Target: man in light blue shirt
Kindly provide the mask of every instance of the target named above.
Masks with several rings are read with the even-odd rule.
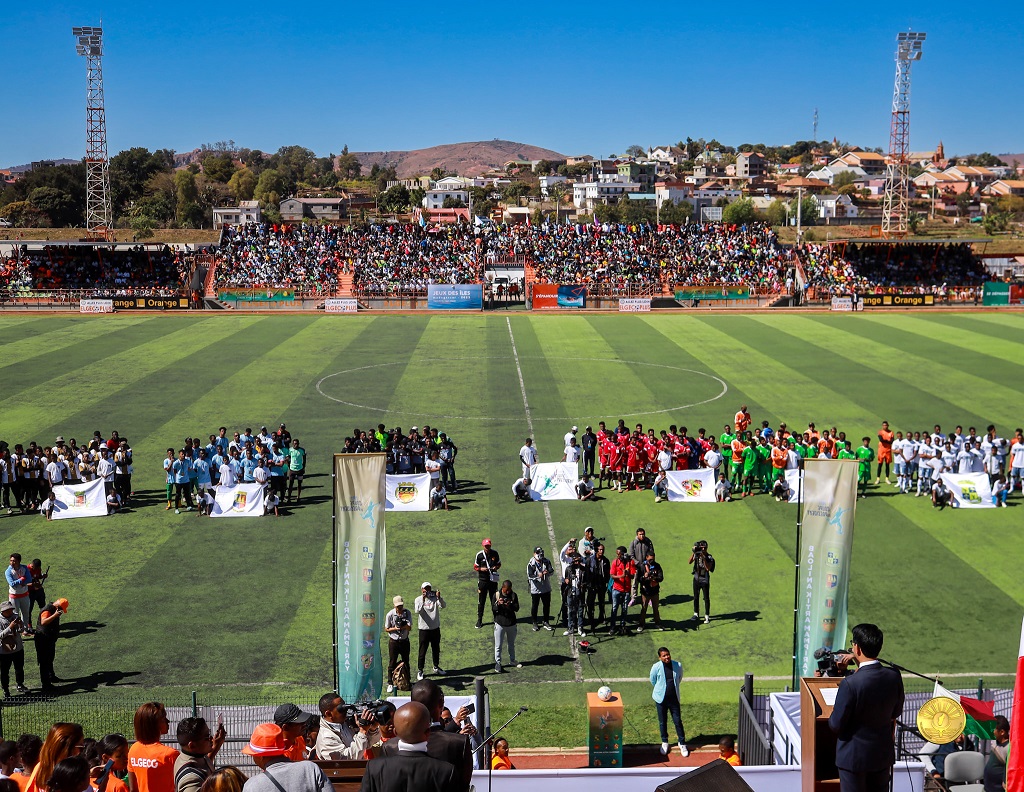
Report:
[[[186,511],[194,510],[191,494],[190,480],[193,462],[186,455],[186,451],[182,448],[178,453],[178,459],[172,464],[172,472],[174,477],[175,493],[175,513],[179,512],[183,495],[186,505]]]
[[[667,715],[671,713],[677,736],[681,755],[685,757],[690,754],[686,746],[685,734],[680,713],[680,693],[679,684],[682,674],[681,664],[677,661],[672,660],[670,652],[665,646],[658,649],[659,660],[653,664],[650,673],[650,681],[653,687],[652,697],[656,704],[661,738],[661,753],[668,756],[669,750],[667,723]]]

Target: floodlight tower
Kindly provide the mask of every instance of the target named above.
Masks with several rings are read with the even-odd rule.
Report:
[[[897,34],[896,73],[893,97],[889,154],[887,161],[882,221],[882,233],[885,238],[904,238],[907,234],[908,228],[909,140],[911,65],[922,57],[922,46],[927,33],[903,32]]]
[[[77,40],[76,52],[87,59],[87,145],[85,160],[87,169],[86,194],[86,228],[89,237],[101,239],[106,237],[112,225],[104,95],[102,72],[102,27],[73,27],[73,34]]]

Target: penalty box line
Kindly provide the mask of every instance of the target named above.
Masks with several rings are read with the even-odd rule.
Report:
[[[523,403],[525,416],[530,437],[535,437],[532,415],[528,400],[522,371],[510,319],[506,317],[507,325]],[[543,510],[552,553],[551,558],[560,563],[560,555],[549,506],[546,501],[542,501]],[[569,635],[569,641],[573,660],[574,682],[583,682],[582,668],[574,635]]]

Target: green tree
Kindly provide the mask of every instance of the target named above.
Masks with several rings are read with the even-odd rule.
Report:
[[[987,233],[991,235],[998,233],[1004,232],[1008,227],[1011,217],[1008,212],[996,211],[989,211],[983,219],[982,223]]]
[[[228,182],[228,187],[232,195],[236,201],[245,201],[252,200],[258,181],[257,177],[251,169],[245,167],[238,170],[233,174]]]
[[[909,232],[913,235],[917,235],[918,232],[924,220],[924,216],[920,213],[915,211],[909,213],[907,217],[907,225]]]
[[[446,170],[438,165],[432,169],[429,175],[432,181],[436,181],[441,179],[448,175]]]
[[[426,192],[421,188],[417,187],[409,191],[409,203],[411,207],[421,207]]]
[[[347,151],[338,157],[336,166],[338,174],[344,179],[358,179],[361,175],[361,165],[355,155],[347,152]]]
[[[272,207],[277,208],[283,195],[287,192],[287,185],[285,177],[276,169],[268,168],[261,173],[254,191],[254,197],[264,209]]]
[[[768,207],[765,211],[765,218],[767,222],[773,226],[782,226],[785,224],[787,211],[786,206],[780,199],[775,199]]]
[[[198,187],[195,174],[186,169],[175,173],[173,178],[177,202],[180,204],[187,202],[197,202],[199,196]]]
[[[741,198],[731,203],[723,209],[722,221],[727,224],[741,225],[754,222],[757,218],[758,213],[751,199],[747,199]]]
[[[618,205],[606,204],[596,204],[594,211],[594,216],[597,221],[601,223],[615,223],[620,222],[620,214]]]
[[[856,178],[853,172],[848,170],[841,171],[834,177],[832,186],[837,190],[842,187],[854,184]]]
[[[444,199],[442,203],[442,208],[465,208],[465,204],[462,200],[448,194]]]
[[[819,209],[817,202],[812,196],[805,196],[800,203],[800,220],[801,226],[812,226],[816,224],[818,219]],[[791,222],[795,223],[797,217],[798,201],[795,197],[790,203],[790,218]]]
[[[55,187],[38,187],[32,191],[29,197],[29,203],[49,218],[51,226],[62,227],[73,225],[75,220],[79,215],[77,207],[75,207],[73,198],[65,191]]]
[[[628,147],[625,152],[627,156],[635,159],[645,157],[647,152],[642,146],[634,144]]]
[[[378,202],[379,207],[384,211],[394,213],[405,211],[409,206],[410,200],[409,190],[404,185],[398,184],[380,194]]]
[[[51,222],[49,217],[46,213],[34,206],[28,201],[15,201],[0,207],[0,216],[6,217],[15,227],[24,228],[41,228],[50,227]]]
[[[143,147],[134,147],[115,154],[110,160],[109,169],[112,209],[115,216],[120,216],[125,212],[130,204],[143,196],[146,184],[156,173],[172,171],[173,165],[173,152],[162,150],[151,152]]]
[[[209,180],[227,184],[236,171],[236,167],[230,154],[222,154],[206,156],[202,161],[203,172]]]
[[[956,196],[957,216],[963,216],[967,215],[973,202],[972,196],[970,190],[966,190]]]
[[[515,201],[516,207],[520,206],[520,199],[530,193],[530,187],[527,183],[520,181],[515,181],[503,186],[501,190],[502,198],[508,203]]]

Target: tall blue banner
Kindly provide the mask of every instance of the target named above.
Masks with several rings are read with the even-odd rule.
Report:
[[[567,307],[584,308],[586,295],[587,290],[585,286],[573,285],[559,285],[557,292],[557,302],[559,307]]]
[[[449,285],[434,284],[428,286],[428,309],[443,310],[482,310],[483,304],[482,284],[471,284]]]
[[[385,454],[335,454],[334,459],[335,592],[335,652],[339,695],[347,702],[377,699],[381,695],[383,670],[380,642],[384,618],[388,609],[385,602],[386,551],[385,516]]]

